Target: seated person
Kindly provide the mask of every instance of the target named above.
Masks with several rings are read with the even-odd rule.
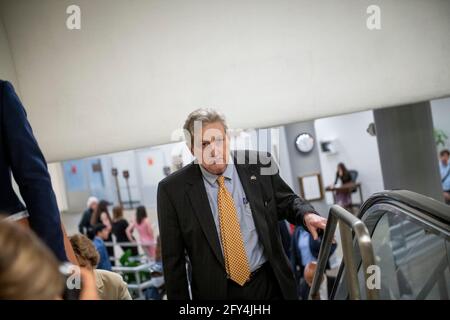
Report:
[[[352,177],[349,171],[343,163],[339,163],[337,166],[336,177],[333,185],[326,188],[326,190],[335,191],[335,199],[336,203],[344,208],[349,211],[352,211],[352,199],[351,195],[354,188],[354,182],[352,181]],[[340,185],[337,187],[339,181]]]
[[[304,230],[302,226],[297,226],[294,231],[292,238],[291,247],[291,263],[293,268],[298,290],[299,297],[302,297],[302,292],[300,292],[301,286],[304,281],[304,270],[307,265],[312,262],[317,262],[318,257],[322,240],[320,236],[317,240],[314,240],[310,233]],[[334,242],[331,247],[330,256],[333,254],[337,246]],[[333,280],[334,279],[330,278],[330,288],[331,290]],[[327,269],[330,269],[330,263],[328,260],[327,265]]]
[[[107,249],[104,243],[109,237],[109,229],[102,223],[94,225],[93,231],[95,236],[93,242],[99,254],[100,259],[97,265],[97,269],[101,269],[105,270],[112,271],[112,266],[109,257]]]
[[[78,234],[70,237],[70,241],[74,250],[77,259],[81,267],[84,267],[89,270],[93,270],[96,282],[96,286],[99,297],[103,300],[131,300],[127,285],[119,274],[110,271],[95,269],[99,262],[100,258],[99,254],[91,241],[86,236]]]
[[[0,300],[59,300],[63,298],[65,287],[64,277],[60,270],[60,266],[57,259],[50,250],[31,230],[11,221],[4,220],[0,220]],[[83,300],[92,300],[99,299],[93,285],[93,278],[92,273],[81,267],[81,279],[82,287],[81,294],[79,298]]]

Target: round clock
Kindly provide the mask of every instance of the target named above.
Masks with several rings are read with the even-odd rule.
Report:
[[[314,138],[308,133],[302,133],[298,135],[295,142],[298,151],[299,151],[303,153],[307,153],[311,151],[313,149],[314,145]]]

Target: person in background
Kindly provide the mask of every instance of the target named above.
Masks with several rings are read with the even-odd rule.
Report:
[[[51,300],[61,298],[64,290],[64,279],[62,274],[58,272],[59,264],[57,260],[53,255],[31,231],[17,224],[4,220],[0,224],[0,300],[6,300],[15,299],[19,300],[40,299]]]
[[[0,300],[62,300],[65,289],[64,275],[60,272],[60,263],[47,246],[35,235],[33,231],[3,218],[0,223]],[[97,300],[98,298],[93,277],[93,273],[84,268],[80,268],[82,288],[79,298],[81,300]]]
[[[123,213],[123,208],[120,206],[115,206],[113,209],[113,213],[112,232],[115,236],[118,243],[125,242],[133,242],[136,240],[132,237],[130,239],[126,231],[129,226],[128,221],[124,218]],[[137,256],[138,252],[137,247],[133,246],[121,245],[122,250],[125,252],[130,249],[132,256]]]
[[[153,229],[149,220],[147,214],[146,210],[144,206],[139,206],[136,211],[136,220],[129,226],[127,230],[128,238],[132,238],[133,229],[137,229],[142,247],[145,252],[150,259],[154,259],[155,255],[155,241],[154,236]]]
[[[96,197],[92,196],[88,198],[87,203],[87,208],[84,212],[79,224],[78,228],[80,233],[86,235],[91,239],[92,239],[94,235],[93,234],[91,222],[91,218],[93,214],[96,210],[98,206],[99,201]]]
[[[308,300],[309,294],[310,289],[311,289],[314,277],[317,267],[317,262],[313,261],[308,263],[305,267],[304,274],[305,284],[302,288],[301,291],[301,296],[302,300]],[[319,294],[320,300],[328,300],[328,294],[327,277],[324,273],[319,289]]]
[[[110,215],[108,209],[109,202],[105,200],[101,200],[98,204],[96,208],[96,209],[91,216],[90,222],[91,226],[93,226],[100,223],[104,224],[111,232],[112,228],[112,220]]]
[[[108,210],[108,205],[110,205],[110,203],[109,202],[105,200],[101,200],[97,207],[97,208],[93,213],[91,217],[91,226],[93,226],[97,224],[101,224],[105,225],[108,230],[109,234],[109,237],[104,241],[111,242],[112,242],[112,221],[111,216]],[[112,246],[108,246],[107,249],[108,255],[111,257],[115,257],[114,251],[114,247]],[[112,265],[114,265],[115,264],[113,260]]]
[[[0,211],[8,216],[7,219],[23,224],[31,228],[37,235],[53,252],[60,261],[76,260],[65,232],[64,226],[62,225],[60,215],[47,166],[46,160],[34,136],[32,128],[27,118],[26,111],[10,82],[0,80]],[[19,198],[13,188],[12,175],[17,183],[24,203]]]
[[[292,271],[280,240],[278,221],[286,219],[292,224],[303,225],[317,238],[318,229],[325,229],[326,219],[320,216],[309,203],[296,195],[280,176],[278,168],[270,154],[247,150],[232,152],[230,148],[230,138],[224,116],[212,109],[197,109],[187,117],[184,127],[187,145],[196,160],[162,180],[158,185],[157,207],[167,299],[177,300],[234,299],[245,300],[296,299],[296,288]],[[186,272],[186,253],[190,264],[190,272]]]
[[[352,211],[352,199],[351,194],[352,190],[351,186],[352,182],[352,178],[349,172],[346,167],[342,162],[337,165],[337,170],[335,180],[333,186],[326,189],[333,190],[337,185],[339,181],[341,183],[335,191],[336,199],[336,204],[337,204],[350,211]],[[345,188],[348,186],[350,188]]]
[[[99,254],[100,259],[97,268],[100,269],[111,271],[112,267],[106,247],[104,241],[108,239],[110,235],[108,228],[103,224],[97,224],[93,227],[95,235],[93,242]]]
[[[446,204],[450,204],[450,165],[449,161],[450,151],[447,149],[445,149],[440,152],[440,169],[441,181],[444,193],[444,197]]]
[[[161,243],[160,238],[158,235],[156,243],[155,255],[155,259],[154,263],[150,266],[151,274],[151,278],[149,286],[146,292],[146,298],[149,300],[161,300],[164,290],[164,281],[162,261],[161,250]]]
[[[307,287],[304,276],[305,268],[309,263],[317,261],[322,240],[320,236],[318,239],[314,240],[309,232],[305,231],[304,227],[297,226],[294,231],[291,244],[291,263],[293,268],[298,290],[298,296],[303,299],[308,296],[304,294]],[[337,246],[334,242],[331,247],[330,256],[333,254]],[[326,280],[330,280],[330,287],[332,287],[334,278],[330,278]],[[330,260],[327,263],[327,269],[330,269]]]
[[[95,278],[97,291],[101,300],[132,300],[126,284],[120,275],[110,271],[98,269],[96,268],[100,260],[100,256],[91,240],[90,240],[85,236],[80,234],[70,237],[70,241],[74,250],[75,254],[80,266],[92,271],[93,271]]]

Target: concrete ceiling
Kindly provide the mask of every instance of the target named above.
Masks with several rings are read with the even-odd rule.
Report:
[[[170,142],[172,131],[181,127],[187,114],[197,107],[215,107],[224,112],[232,128],[249,128],[271,126],[345,113],[432,99],[450,95],[450,1],[442,0],[337,1],[275,0],[218,1],[182,0],[70,0],[0,0],[0,16],[4,30],[0,34],[0,77],[12,80],[17,86],[36,134],[49,162]],[[73,3],[81,7],[81,30],[68,30],[66,8]],[[381,30],[368,30],[366,7],[375,3],[381,8]]]

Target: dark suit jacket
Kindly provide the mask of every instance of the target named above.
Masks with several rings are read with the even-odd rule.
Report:
[[[12,85],[8,82],[0,80],[0,213],[9,215],[25,210],[25,207],[18,198],[12,187],[11,176],[11,170],[20,189],[21,195],[25,202],[29,215],[29,222],[31,227],[37,234],[52,250],[60,260],[67,260],[65,252],[59,212],[44,157],[33,134],[32,129],[27,119],[25,110],[16,94]]]
[[[222,300],[227,298],[227,279],[221,247],[199,165],[192,163],[161,181],[158,187],[157,202],[166,290],[169,299],[189,299],[188,286],[185,265],[185,251],[188,255],[192,268],[192,278],[191,287],[193,299],[213,299]],[[279,220],[285,219],[294,224],[303,224],[303,217],[305,212],[315,212],[314,208],[305,201],[297,196],[281,178],[278,173],[273,175],[261,175],[260,169],[265,166],[259,161],[262,157],[270,160],[270,155],[259,153],[257,164],[248,164],[249,151],[239,151],[239,157],[245,152],[246,164],[237,164],[236,168],[245,192],[250,204],[257,232],[267,258],[275,274],[285,299],[296,299],[296,285],[290,264],[284,252],[278,225]]]

